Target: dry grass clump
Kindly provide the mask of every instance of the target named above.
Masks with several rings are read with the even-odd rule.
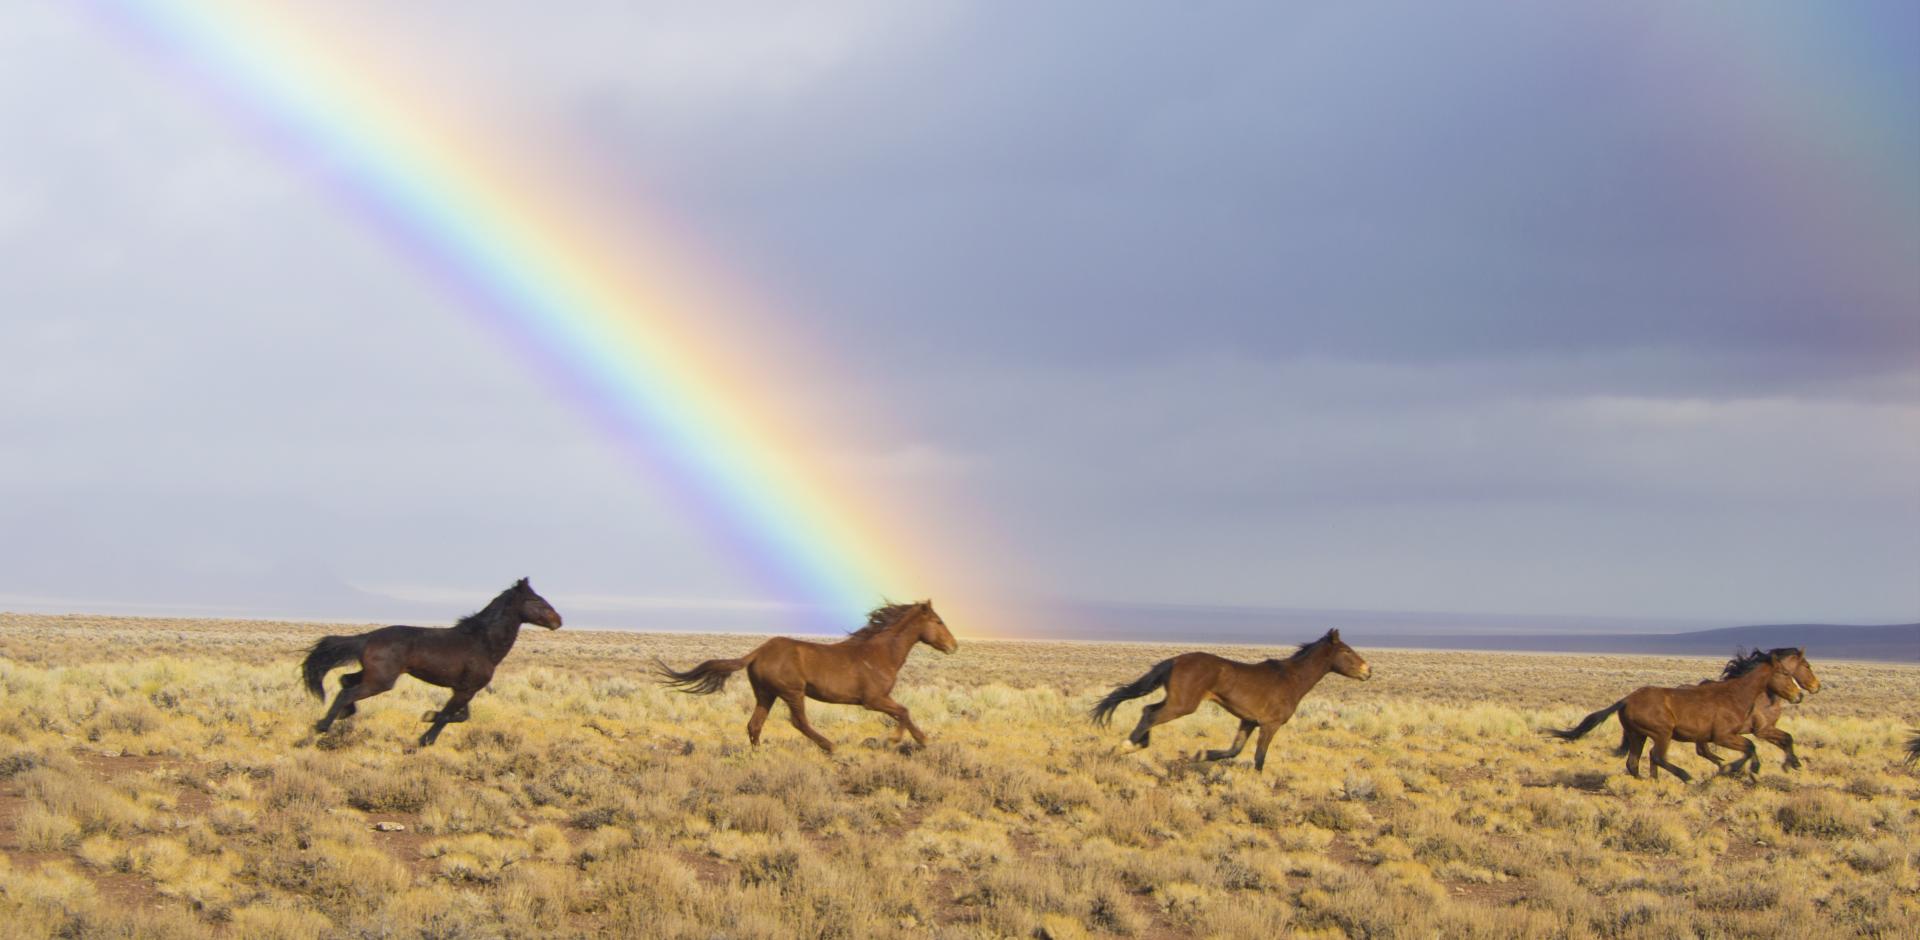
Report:
[[[564,632],[527,638],[464,723],[427,751],[411,746],[439,693],[407,680],[324,739],[309,731],[318,710],[293,681],[299,648],[335,626],[0,617],[0,916],[14,936],[332,936],[989,937],[1343,936],[1568,937],[1895,935],[1920,918],[1920,779],[1898,761],[1920,668],[1815,662],[1834,687],[1786,716],[1809,768],[1789,776],[1771,759],[1758,783],[1713,777],[1693,786],[1626,778],[1604,735],[1572,745],[1540,737],[1643,682],[1686,683],[1717,671],[1702,660],[1365,651],[1379,678],[1364,684],[1328,679],[1276,739],[1267,771],[1187,759],[1232,737],[1233,720],[1211,709],[1156,731],[1154,748],[1140,753],[1083,720],[1091,699],[1172,651],[1171,647],[965,642],[958,656],[910,659],[898,693],[935,741],[912,755],[887,748],[885,720],[850,708],[816,706],[810,717],[841,749],[826,758],[775,716],[759,751],[744,747],[745,684],[708,699],[671,694],[642,679],[653,655],[682,662],[738,652],[751,639]],[[1226,651],[1248,660],[1283,650]]]

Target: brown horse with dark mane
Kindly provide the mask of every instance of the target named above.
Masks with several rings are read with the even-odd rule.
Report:
[[[1289,720],[1302,698],[1330,671],[1362,681],[1371,676],[1371,666],[1340,638],[1338,630],[1331,630],[1321,638],[1303,646],[1286,660],[1270,659],[1256,663],[1242,663],[1203,652],[1191,652],[1162,661],[1132,683],[1116,688],[1091,709],[1092,721],[1104,727],[1122,701],[1143,697],[1164,686],[1165,698],[1147,705],[1129,740],[1138,746],[1148,746],[1153,728],[1191,713],[1211,699],[1241,721],[1237,734],[1228,749],[1204,751],[1204,759],[1214,761],[1237,758],[1255,728],[1260,729],[1253,766],[1262,771],[1269,745],[1278,728]]]
[[[1794,749],[1792,735],[1776,726],[1788,702],[1782,697],[1769,693],[1753,707],[1751,724],[1742,731],[1774,745],[1786,753],[1785,766],[1791,770],[1803,766]],[[1739,677],[1775,652],[1787,652],[1783,649],[1770,651],[1755,650],[1734,656],[1724,667],[1721,680]],[[1808,694],[1818,693],[1821,685],[1801,647],[1791,650],[1798,654],[1792,673],[1795,683]],[[1717,765],[1724,764],[1708,741],[1696,742],[1696,753]],[[1628,745],[1627,732],[1623,725],[1623,748]]]
[[[341,691],[326,714],[314,727],[317,732],[326,733],[335,721],[355,714],[357,701],[390,690],[401,676],[410,674],[432,685],[450,688],[454,691],[444,707],[423,717],[433,725],[418,739],[421,746],[432,745],[447,723],[467,721],[469,700],[489,683],[497,667],[514,645],[522,624],[535,624],[552,630],[562,627],[562,616],[522,578],[480,610],[449,628],[390,626],[355,636],[326,636],[313,645],[302,666],[306,686],[318,698],[324,698],[324,677],[329,670],[358,660],[362,670],[341,676]]]
[[[1692,776],[1666,759],[1670,741],[1703,742],[1741,751],[1743,756],[1722,771],[1738,773],[1745,765],[1750,773],[1758,773],[1758,746],[1741,735],[1755,727],[1755,713],[1769,694],[1797,704],[1804,695],[1793,676],[1803,658],[1796,648],[1773,649],[1747,663],[1735,677],[1679,688],[1642,687],[1609,707],[1588,715],[1571,729],[1548,729],[1545,733],[1566,741],[1580,738],[1617,713],[1624,730],[1622,743],[1615,753],[1627,755],[1627,772],[1638,777],[1641,752],[1650,739],[1652,743],[1650,774],[1656,779],[1662,767],[1686,783]]]
[[[745,668],[757,702],[746,729],[750,742],[757,747],[764,724],[776,699],[786,703],[792,725],[829,754],[835,746],[808,722],[804,705],[807,698],[833,704],[856,704],[891,717],[896,722],[890,738],[897,742],[903,729],[922,747],[928,740],[905,707],[890,697],[899,672],[912,649],[922,642],[946,654],[957,650],[957,642],[929,601],[881,606],[870,612],[866,625],[838,642],[828,644],[777,637],[766,641],[742,658],[709,660],[682,672],[656,660],[655,671],[662,682],[681,691],[704,695],[721,691],[731,674]]]

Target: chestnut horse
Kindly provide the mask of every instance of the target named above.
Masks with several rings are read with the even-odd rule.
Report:
[[[804,705],[807,698],[833,704],[856,704],[887,715],[896,722],[890,738],[897,742],[904,729],[922,747],[928,741],[905,707],[890,697],[899,672],[912,649],[921,642],[950,655],[958,643],[929,601],[881,606],[869,613],[867,624],[839,642],[828,644],[777,637],[766,641],[742,658],[707,660],[685,671],[676,671],[656,659],[655,671],[661,682],[686,693],[705,695],[721,691],[731,674],[745,668],[757,702],[746,728],[750,742],[756,747],[774,700],[785,701],[792,725],[828,754],[835,746],[808,722]]]
[[[356,701],[388,691],[402,675],[410,674],[430,684],[454,690],[445,707],[422,718],[433,723],[419,740],[420,746],[432,745],[447,723],[468,721],[468,701],[490,682],[495,670],[514,645],[523,622],[558,630],[562,625],[561,615],[522,578],[483,608],[449,628],[390,626],[355,636],[326,636],[313,645],[302,666],[306,685],[316,698],[324,698],[324,677],[329,670],[358,660],[362,670],[341,676],[341,692],[314,730],[325,734],[336,720],[356,714]]]
[[[1692,776],[1666,759],[1670,741],[1705,742],[1741,751],[1744,755],[1722,771],[1738,773],[1745,764],[1750,773],[1758,773],[1758,746],[1741,735],[1753,727],[1755,710],[1769,694],[1797,704],[1804,695],[1793,676],[1801,656],[1798,650],[1789,648],[1769,651],[1734,678],[1707,682],[1696,686],[1675,688],[1643,687],[1610,706],[1587,716],[1571,729],[1549,729],[1544,732],[1565,741],[1580,738],[1618,712],[1625,734],[1617,754],[1626,754],[1628,772],[1637,778],[1642,749],[1652,740],[1650,775],[1657,779],[1659,768],[1665,768],[1686,783]]]
[[[1773,744],[1786,754],[1785,766],[1790,769],[1797,769],[1803,765],[1794,750],[1792,735],[1776,727],[1787,702],[1779,696],[1770,693],[1755,705],[1750,725],[1741,731]],[[1791,673],[1798,686],[1808,694],[1818,693],[1821,685],[1802,648],[1784,649],[1769,651],[1754,650],[1744,654],[1738,654],[1727,663],[1723,670],[1722,679],[1735,679],[1775,652],[1792,652],[1800,654]],[[1724,763],[1706,741],[1696,742],[1696,753],[1717,765]],[[1628,745],[1627,732],[1623,725],[1623,748]]]
[[[1205,751],[1204,759],[1214,761],[1237,758],[1255,728],[1260,729],[1253,766],[1262,771],[1271,739],[1294,712],[1299,702],[1329,671],[1364,681],[1372,671],[1366,661],[1341,640],[1337,629],[1300,648],[1286,660],[1269,659],[1258,663],[1241,663],[1203,652],[1186,653],[1158,663],[1136,681],[1116,688],[1091,709],[1092,721],[1104,727],[1121,702],[1148,695],[1164,686],[1165,698],[1147,705],[1129,740],[1142,748],[1149,744],[1152,728],[1191,713],[1210,699],[1241,721],[1233,743],[1226,749]]]

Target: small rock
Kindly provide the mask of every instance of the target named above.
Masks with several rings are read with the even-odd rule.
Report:
[[[386,832],[396,832],[405,831],[407,827],[403,824],[390,821],[379,821],[374,824],[372,828],[377,831]]]

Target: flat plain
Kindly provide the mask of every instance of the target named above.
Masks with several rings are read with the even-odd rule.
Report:
[[[1230,739],[1236,722],[1213,706],[1159,729],[1144,752],[1123,742],[1145,699],[1125,704],[1108,730],[1084,719],[1094,698],[1175,652],[1200,648],[1247,660],[1283,655],[1311,636],[1279,637],[1271,648],[969,640],[952,656],[916,650],[896,690],[933,742],[912,754],[886,747],[886,720],[851,707],[815,705],[809,716],[840,748],[823,755],[774,713],[759,750],[744,746],[750,698],[743,679],[710,698],[665,691],[647,675],[654,656],[679,665],[746,652],[760,637],[527,630],[472,714],[426,750],[412,744],[445,694],[408,678],[323,739],[310,730],[323,708],[299,687],[295,666],[314,638],[368,626],[0,614],[0,912],[10,936],[287,937],[1433,937],[1909,936],[1920,919],[1920,776],[1900,762],[1900,743],[1920,719],[1920,666],[1812,661],[1827,688],[1782,718],[1808,766],[1790,773],[1766,744],[1758,780],[1718,777],[1687,747],[1673,749],[1696,783],[1628,778],[1612,722],[1577,743],[1542,736],[1642,685],[1683,685],[1717,675],[1720,661],[1695,658],[1372,650],[1361,632],[1345,631],[1376,672],[1365,684],[1329,675],[1276,738],[1266,771],[1189,759]]]

